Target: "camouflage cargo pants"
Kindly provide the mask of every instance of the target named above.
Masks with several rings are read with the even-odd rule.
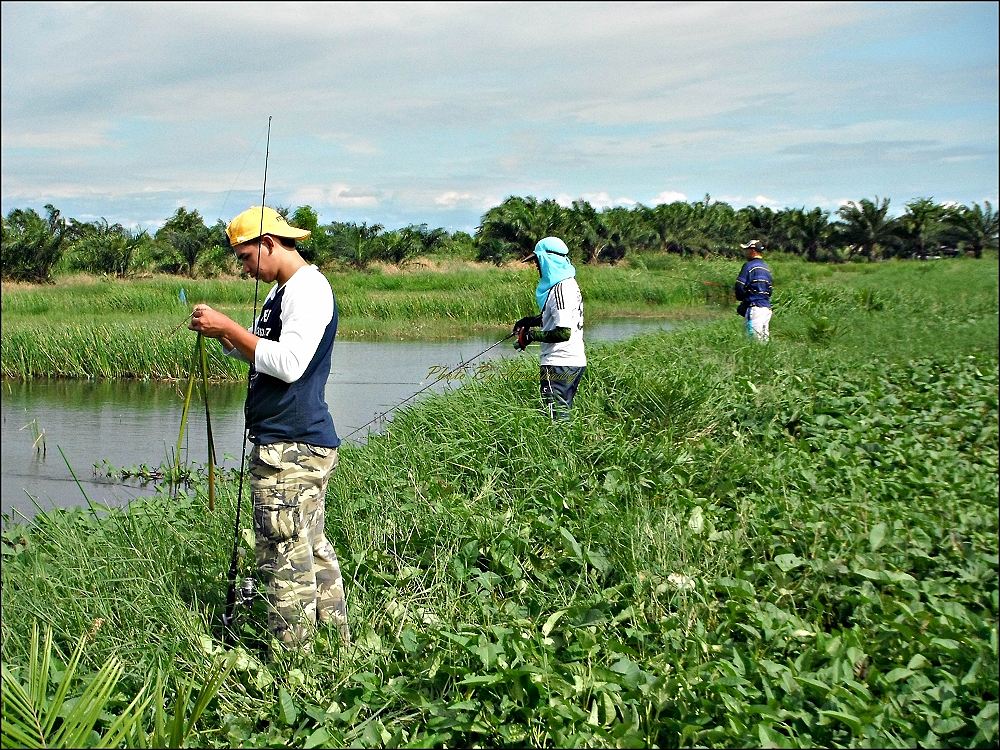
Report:
[[[272,635],[286,645],[307,645],[317,622],[331,622],[337,625],[344,643],[349,642],[346,600],[343,581],[336,553],[325,535],[325,498],[328,479],[339,462],[337,449],[290,442],[254,446],[250,456],[256,563],[267,588],[268,628]]]

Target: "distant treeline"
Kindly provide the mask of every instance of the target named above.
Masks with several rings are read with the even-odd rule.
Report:
[[[863,199],[843,205],[834,216],[820,209],[791,208],[776,211],[766,207],[749,206],[739,209],[706,196],[703,201],[597,209],[582,199],[565,208],[553,200],[511,196],[485,213],[473,235],[420,224],[389,230],[379,224],[336,222],[321,224],[312,206],[277,208],[293,225],[311,230],[313,236],[299,246],[305,257],[325,270],[344,267],[363,269],[376,262],[402,265],[417,257],[433,253],[499,264],[529,254],[537,240],[550,234],[562,237],[583,263],[616,263],[632,253],[660,252],[685,256],[737,256],[740,243],[752,238],[763,240],[767,250],[799,255],[810,261],[840,262],[854,259],[915,258],[964,255],[979,256],[998,245],[998,215],[987,201],[969,206],[937,203],[929,198],[915,199],[898,218],[889,215],[889,199]],[[65,218],[49,204],[43,217],[33,209],[15,209],[2,219],[0,274],[4,280],[50,281],[59,274],[86,273],[123,277],[147,272],[209,277],[239,273],[221,219],[208,227],[199,212],[182,207],[154,233],[129,229],[103,219],[89,223]]]

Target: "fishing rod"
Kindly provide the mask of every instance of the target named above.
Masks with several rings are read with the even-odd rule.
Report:
[[[391,407],[386,412],[381,412],[368,422],[353,431],[344,437],[345,440],[386,416],[393,411],[446,378],[466,367],[470,363],[516,335],[516,330],[491,346],[450,370],[402,401]],[[709,281],[701,281],[702,285],[723,286]],[[671,277],[694,283],[698,283],[694,280],[678,277]]]
[[[460,370],[468,366],[471,362],[487,353],[496,347],[514,337],[517,332],[513,332],[502,339],[493,344],[486,349],[458,365],[437,378],[427,385],[400,402],[391,407],[386,412],[381,412],[370,421],[345,436],[343,440],[346,440],[375,422],[386,417],[391,412],[443,380],[449,377]]]
[[[233,540],[233,547],[227,577],[227,588],[225,610],[222,618],[224,640],[229,645],[234,645],[235,638],[231,628],[234,621],[237,602],[237,574],[240,560],[239,545],[240,525],[249,428],[246,422],[246,406],[249,402],[251,389],[253,367],[249,367],[247,379],[247,392],[244,410],[245,421],[239,474],[238,491]],[[256,324],[260,276],[259,270],[262,247],[267,172],[269,155],[269,140],[272,116],[268,117],[263,184],[262,188],[260,229],[258,237],[257,258],[255,270],[255,280],[252,325]],[[253,595],[253,579],[247,579],[240,591],[242,603],[246,603]]]
[[[656,274],[660,277],[674,279],[692,284],[700,284],[709,286],[724,287],[725,285],[720,283],[702,279],[696,279],[674,275],[668,274]]]
[[[455,367],[447,371],[429,384],[384,412],[380,412],[376,417],[347,435],[342,439],[346,440],[362,430],[385,416],[443,380],[448,379],[457,372],[465,368],[472,362],[501,344],[511,339],[515,334],[513,332],[481,352],[460,363]],[[230,590],[227,594],[227,613],[224,618],[231,618],[231,613],[228,608],[228,603],[231,597],[235,607],[236,593],[234,588],[235,576],[235,570],[230,562]],[[241,498],[244,471],[241,467],[239,474],[239,496],[237,512],[236,535],[238,539],[239,515],[242,503]],[[113,486],[133,486],[129,483],[105,480],[91,480],[98,484]],[[182,324],[190,321],[190,315],[183,320]],[[244,449],[242,465],[245,460],[245,439],[244,442]],[[395,385],[401,385],[409,384],[400,382]],[[163,479],[162,475],[153,479]],[[214,455],[214,444],[212,448]]]

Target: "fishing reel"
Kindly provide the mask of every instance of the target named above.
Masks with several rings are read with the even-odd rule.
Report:
[[[240,581],[238,586],[234,585],[230,594],[227,598],[231,604],[227,609],[227,613],[223,615],[223,624],[229,626],[235,619],[235,611],[228,611],[233,610],[237,607],[251,607],[258,596],[257,584],[255,578],[247,576]]]
[[[533,341],[530,329],[526,326],[515,329],[517,340],[514,346],[518,351],[524,351],[529,343]]]
[[[224,630],[224,640],[230,645],[234,645],[236,641],[234,626],[237,619],[237,614],[240,609],[249,610],[253,603],[259,595],[256,580],[250,576],[246,576],[240,581],[238,586],[233,585],[227,597],[227,607],[221,619]]]
[[[255,578],[248,576],[243,578],[237,590],[236,599],[237,606],[243,606],[250,607],[258,595],[257,584]]]
[[[229,585],[227,590],[225,611],[222,617],[222,625],[229,630],[234,624],[237,618],[237,610],[242,609],[249,610],[253,603],[259,595],[256,579],[252,576],[237,577],[237,572],[245,555],[243,549],[238,549],[232,560],[229,575]]]

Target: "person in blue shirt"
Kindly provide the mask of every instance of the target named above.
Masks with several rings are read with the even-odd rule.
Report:
[[[745,253],[746,260],[739,273],[734,286],[734,294],[740,302],[736,312],[745,318],[747,335],[755,341],[764,342],[769,341],[769,324],[772,314],[771,297],[773,285],[771,270],[762,257],[763,245],[761,241],[755,239],[741,246]]]

